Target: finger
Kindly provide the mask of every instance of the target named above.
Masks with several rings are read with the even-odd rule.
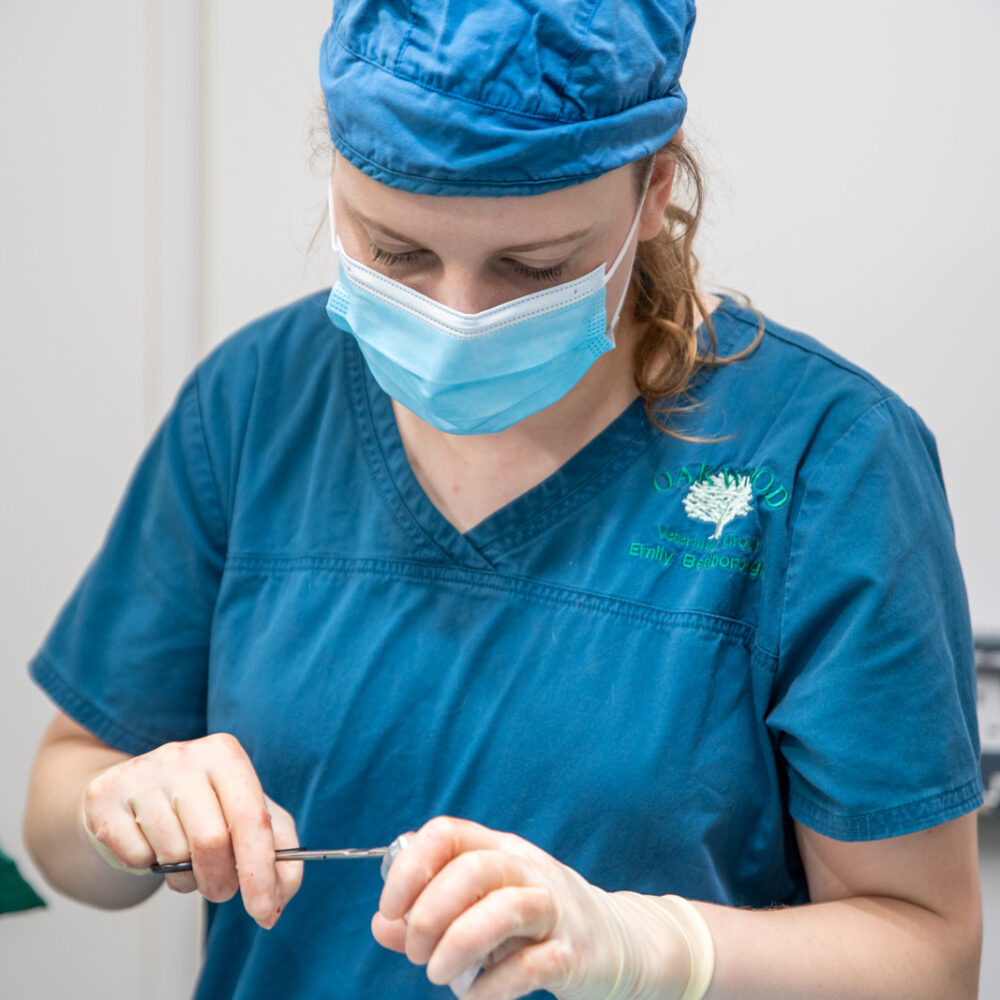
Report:
[[[402,918],[391,921],[386,919],[377,911],[372,918],[372,932],[375,939],[380,945],[390,950],[402,953],[405,952],[405,944],[407,929],[406,921]]]
[[[263,790],[250,761],[236,739],[226,734],[218,734],[219,758],[209,766],[208,777],[220,804],[230,836],[244,906],[250,916],[262,927],[268,928],[274,924],[276,872],[274,836]]]
[[[547,940],[541,943],[530,945],[517,951],[498,964],[484,971],[464,996],[463,1000],[512,1000],[538,990],[546,990],[553,993],[562,992],[570,981],[573,959],[568,944],[559,940]]]
[[[450,925],[462,914],[489,894],[509,886],[523,886],[531,883],[524,860],[507,852],[496,850],[469,850],[450,861],[424,889],[406,917],[409,928],[406,947],[407,957],[416,964],[423,964],[427,962]]]
[[[157,863],[168,864],[187,860],[190,856],[190,845],[179,819],[163,791],[155,790],[129,799],[127,804],[132,813],[134,826],[140,831],[150,847]]]
[[[84,827],[94,847],[110,866],[135,870],[146,869],[157,860],[155,852],[136,820],[136,807],[120,786],[122,776],[133,765],[134,759],[107,769],[87,784],[82,800],[82,819]]]
[[[459,916],[447,929],[427,964],[427,976],[431,982],[442,985],[452,982],[467,968],[489,964],[488,959],[492,957],[499,962],[498,952],[514,940],[523,945],[542,940],[550,934],[555,925],[558,914],[551,892],[535,887],[507,887],[493,892]],[[504,960],[510,951],[503,952]]]
[[[156,861],[155,853],[136,822],[132,810],[124,803],[108,804],[89,786],[84,797],[83,824],[96,850],[110,866],[144,870]]]
[[[429,882],[453,859],[466,851],[497,849],[502,847],[510,835],[501,834],[470,821],[439,816],[429,822],[411,836],[407,845],[392,864],[381,895],[379,907],[381,913],[388,920],[398,919],[406,915]]]
[[[187,783],[173,795],[172,806],[188,841],[194,879],[199,890],[210,901],[220,903],[231,899],[240,888],[230,834],[216,793],[206,780],[195,780]]]
[[[164,875],[164,879],[169,889],[176,892],[187,894],[198,890],[199,887],[193,872],[178,872]]]
[[[276,898],[274,918],[276,920],[290,900],[300,888],[304,873],[304,864],[300,861],[284,861],[276,865]],[[271,819],[275,848],[279,850],[298,846],[298,837],[294,820],[290,813],[265,795],[266,803]]]

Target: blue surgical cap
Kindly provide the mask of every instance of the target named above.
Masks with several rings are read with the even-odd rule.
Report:
[[[386,185],[418,193],[441,195],[527,195],[580,183],[657,151],[680,129],[687,105],[679,79],[695,17],[694,0],[355,0],[335,0],[331,25],[321,47],[320,72],[333,144],[356,167]]]

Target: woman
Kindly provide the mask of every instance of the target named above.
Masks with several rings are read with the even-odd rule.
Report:
[[[193,873],[166,876],[171,887],[213,900],[199,996],[383,996],[423,996],[483,965],[472,1000],[546,990],[560,998],[974,997],[980,944],[974,812],[980,801],[968,614],[933,442],[917,416],[881,384],[809,339],[765,320],[733,300],[696,292],[691,244],[697,219],[671,200],[678,167],[692,169],[680,131],[686,105],[678,80],[694,17],[692,3],[596,4],[338,3],[320,61],[334,147],[330,199],[341,260],[336,288],[265,317],[230,340],[195,370],[143,459],[102,549],[31,667],[60,710],[39,751],[25,827],[30,849],[55,886],[94,905],[128,906],[162,883],[142,868],[192,858]],[[385,844],[414,829],[382,888],[372,864],[312,867],[273,860],[275,848]]]

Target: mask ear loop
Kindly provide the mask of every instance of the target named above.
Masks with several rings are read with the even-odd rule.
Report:
[[[328,176],[328,219],[330,231],[330,237],[331,245],[336,253],[338,250],[338,241],[335,228],[333,208],[333,194],[332,177],[334,162],[334,154],[331,150],[329,165]]]
[[[651,181],[654,164],[650,164],[643,183],[637,209],[630,229],[618,254],[611,266],[606,272],[603,283],[606,288],[630,247],[638,228],[645,201]],[[614,334],[628,291],[628,282],[621,296],[613,317],[605,332],[607,336],[614,345]]]

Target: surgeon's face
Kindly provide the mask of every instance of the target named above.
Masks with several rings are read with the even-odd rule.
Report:
[[[337,231],[346,253],[444,305],[465,313],[476,313],[525,294],[580,277],[602,264],[610,266],[620,250],[636,212],[635,167],[625,166],[582,184],[533,196],[495,197],[450,197],[416,194],[391,188],[369,177],[340,156],[333,167],[333,206]],[[673,174],[668,163],[657,162],[640,219],[637,240],[648,239],[658,233]],[[606,290],[609,303],[624,295],[634,248],[630,249]]]

